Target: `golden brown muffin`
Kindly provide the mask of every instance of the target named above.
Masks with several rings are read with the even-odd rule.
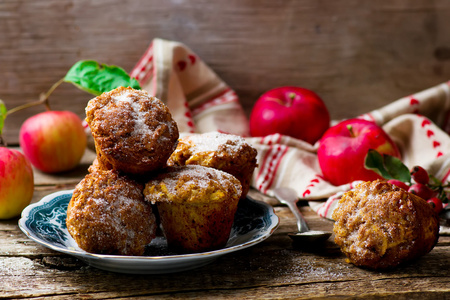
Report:
[[[176,149],[169,159],[168,165],[200,165],[217,169],[224,171],[233,175],[241,182],[242,188],[242,193],[241,198],[245,198],[250,188],[250,183],[254,170],[257,165],[257,150],[247,143],[244,138],[234,135],[214,132],[207,133],[189,136],[180,139]]]
[[[110,163],[114,169],[133,174],[142,174],[156,170],[165,166],[168,159],[176,147],[179,135],[178,128],[166,105],[157,98],[149,96],[147,92],[130,88],[119,87],[119,88],[103,94],[89,101],[86,110],[86,120],[91,130],[95,143],[97,153]]]
[[[415,259],[431,251],[436,244],[439,236],[439,224],[437,215],[427,202],[421,198],[386,182],[378,181],[360,183],[355,189],[344,194],[332,216],[336,222],[334,226],[335,240],[350,262],[358,266],[374,269],[392,268],[404,262]]]
[[[119,176],[115,171],[104,171],[98,170],[87,175],[76,187],[68,207],[66,223],[69,232],[80,248],[88,252],[102,254],[131,255],[143,255],[146,245],[150,243],[155,236],[156,227],[155,220],[150,204],[143,199],[143,186],[123,176]]]
[[[218,249],[224,247],[228,240],[241,192],[240,182],[233,176],[225,172],[211,168],[195,165],[190,166],[170,167],[164,172],[148,182],[144,190],[145,199],[152,203],[156,203],[167,242],[170,247],[180,252],[200,252]]]

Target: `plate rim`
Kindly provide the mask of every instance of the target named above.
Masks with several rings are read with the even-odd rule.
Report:
[[[271,236],[279,226],[280,222],[280,218],[276,215],[272,206],[264,202],[247,197],[247,200],[256,203],[265,207],[269,212],[272,223],[267,229],[266,233],[256,238],[246,242],[229,247],[206,252],[182,254],[155,256],[137,256],[115,255],[90,253],[80,249],[82,251],[72,250],[66,247],[61,247],[40,239],[30,232],[25,223],[32,209],[41,206],[59,196],[64,195],[72,194],[75,189],[70,189],[53,192],[43,197],[38,201],[29,205],[22,211],[21,216],[18,222],[19,227],[24,234],[29,238],[39,244],[55,251],[75,256],[83,260],[85,259],[104,260],[119,260],[132,262],[135,261],[161,261],[166,260],[168,261],[183,260],[195,258],[211,258],[230,253],[253,246],[265,240]]]

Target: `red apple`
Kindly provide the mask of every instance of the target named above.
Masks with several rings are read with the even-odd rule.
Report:
[[[79,163],[85,151],[87,140],[81,120],[77,115],[69,111],[48,111],[32,116],[23,123],[19,134],[20,140],[20,145],[26,157],[30,160],[31,164],[41,171],[49,173],[54,173],[68,171],[76,167]]]
[[[370,148],[382,154],[386,154],[400,158],[400,153],[396,145],[383,129],[379,126],[372,122],[360,119],[351,119],[339,123],[327,130],[319,142],[318,153],[318,159],[324,178],[334,185],[342,185],[357,180],[369,181],[381,178],[377,173],[364,167],[365,158]]]
[[[20,151],[3,147],[0,147],[0,219],[9,219],[18,216],[25,207],[31,202],[34,190],[34,180],[32,168],[30,163]]]
[[[271,134],[277,133],[290,136],[314,144],[330,126],[330,118],[328,110],[323,102],[316,93],[305,88],[288,86],[272,89],[263,94],[256,102],[252,110],[250,117],[250,134],[253,136],[265,136]]]

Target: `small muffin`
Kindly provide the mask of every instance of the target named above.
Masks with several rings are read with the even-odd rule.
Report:
[[[160,217],[163,230],[169,247],[179,252],[189,253],[213,250],[224,247],[228,240],[241,192],[240,182],[233,176],[225,172],[211,168],[195,165],[171,167],[147,183],[144,190],[145,199],[152,203],[156,203]]]
[[[87,175],[76,187],[68,207],[66,223],[69,232],[80,248],[88,252],[102,254],[127,255],[143,255],[146,245],[150,243],[155,236],[156,227],[155,218],[149,203],[144,200],[143,191],[143,186],[111,170],[107,171],[98,170]]]
[[[165,167],[168,159],[176,147],[179,134],[177,125],[165,104],[155,97],[149,96],[147,92],[130,88],[121,87],[103,94],[89,101],[86,110],[86,120],[92,132],[97,152],[116,170],[133,174],[143,174]]]
[[[242,186],[242,192],[241,199],[246,197],[250,187],[250,183],[254,170],[257,165],[257,150],[247,143],[244,138],[234,135],[214,132],[207,133],[189,136],[180,139],[177,148],[168,160],[168,165],[200,165],[221,170],[231,174],[239,180]]]
[[[336,243],[340,246],[341,250],[347,257],[348,261],[358,266],[374,269],[384,269],[394,267],[404,262],[415,259],[430,252],[436,244],[439,236],[439,225],[438,216],[425,200],[402,189],[383,181],[378,180],[371,182],[364,182],[358,185],[355,189],[344,194],[332,216],[335,221],[334,230]]]

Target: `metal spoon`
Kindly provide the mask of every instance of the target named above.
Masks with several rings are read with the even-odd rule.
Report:
[[[291,188],[275,188],[274,193],[275,197],[282,203],[288,206],[297,219],[298,232],[288,233],[289,236],[295,241],[299,241],[313,243],[327,240],[331,235],[332,233],[328,231],[315,231],[310,230],[306,222],[297,205],[298,199],[297,193]]]

